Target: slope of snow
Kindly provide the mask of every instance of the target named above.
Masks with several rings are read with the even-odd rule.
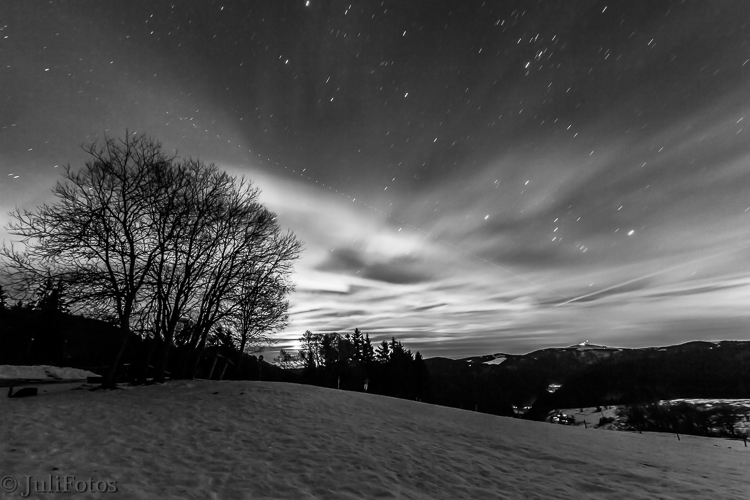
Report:
[[[396,498],[405,499],[553,498],[557,499],[606,498],[701,498],[750,499],[750,452],[733,442],[685,436],[680,442],[670,435],[601,432],[500,417],[372,395],[282,383],[197,381],[181,381],[168,384],[114,391],[69,391],[22,399],[0,398],[0,412],[4,434],[4,475],[42,479],[51,474],[115,483],[122,498],[204,499],[267,498],[314,499]]]
[[[489,361],[487,361],[483,364],[492,365],[498,365],[503,363],[507,358],[504,356],[499,356]]]
[[[38,379],[42,380],[79,379],[84,379],[97,376],[96,374],[88,371],[74,368],[64,367],[58,367],[46,365],[23,366],[9,365],[0,365],[0,379]]]

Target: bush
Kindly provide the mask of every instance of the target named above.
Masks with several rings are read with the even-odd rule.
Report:
[[[615,418],[613,417],[600,417],[599,424],[597,425],[601,426],[615,422]]]

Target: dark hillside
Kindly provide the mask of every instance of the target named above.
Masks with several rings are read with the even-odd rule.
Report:
[[[56,311],[42,311],[22,308],[0,310],[0,364],[17,365],[49,365],[80,368],[101,374],[120,344],[119,329],[107,322]],[[294,381],[299,377],[295,372],[283,370],[252,355],[243,354],[240,362],[238,352],[217,346],[205,348],[196,377],[209,378]],[[153,364],[161,346],[132,333],[123,357],[118,377],[119,382],[142,381],[153,374]],[[180,352],[177,348],[167,368],[170,372],[179,370]]]
[[[545,394],[538,400],[529,414],[530,418],[543,418],[551,409],[581,407],[602,405],[647,403],[665,399],[690,398],[750,398],[750,342],[724,341],[720,342],[694,342],[668,347],[623,350],[621,354],[588,367],[571,376],[555,394]]]
[[[585,344],[564,348],[552,348],[540,350],[524,355],[499,354],[467,358],[460,360],[452,360],[444,358],[432,358],[425,360],[433,387],[433,394],[435,401],[452,406],[473,408],[480,400],[486,405],[494,399],[498,399],[497,405],[523,407],[532,405],[541,395],[546,394],[550,384],[565,384],[570,377],[589,366],[620,355],[622,349],[607,348]]]
[[[507,416],[513,415],[513,411],[508,393],[502,389],[502,374],[495,366],[471,363],[438,357],[425,360],[431,386],[430,394],[426,401],[440,405],[466,409]]]

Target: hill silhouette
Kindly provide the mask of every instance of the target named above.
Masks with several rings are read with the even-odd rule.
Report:
[[[57,311],[45,311],[22,307],[0,310],[0,364],[15,365],[49,365],[82,368],[102,375],[121,340],[119,328],[108,322]],[[199,378],[224,378],[253,380],[292,381],[297,378],[294,373],[286,371],[255,356],[217,345],[207,347],[203,353],[195,376]],[[120,382],[144,382],[154,376],[154,364],[162,347],[159,342],[131,333],[116,380]],[[167,372],[178,375],[183,358],[178,347],[167,366]]]
[[[569,347],[541,349],[524,355],[496,354],[453,360],[442,358],[429,358],[425,360],[437,403],[473,409],[477,405],[498,408],[531,408],[525,417],[542,421],[552,409],[608,405],[638,404],[676,398],[750,398],[750,341],[723,341],[719,342],[692,342],[673,346],[630,349],[605,347],[584,343]]]
[[[639,349],[624,349],[613,354],[610,358],[590,365],[570,375],[560,389],[553,393],[541,394],[529,414],[529,418],[543,418],[550,409],[592,406],[608,404],[640,404],[669,399],[688,398],[750,398],[750,342],[734,341],[717,342],[691,342],[680,345]]]
[[[403,350],[404,355],[385,363],[353,363],[347,366],[311,369],[283,369],[254,356],[219,345],[206,347],[195,375],[199,378],[282,381],[305,383],[392,396],[504,416],[521,415],[542,421],[554,409],[612,405],[646,404],[666,399],[691,398],[750,398],[750,341],[692,342],[674,346],[627,349],[593,345],[587,342],[563,348],[548,348],[521,355],[499,353],[456,360],[439,357],[424,359],[392,340],[393,345]],[[0,364],[70,366],[100,373],[118,344],[118,329],[106,322],[56,311],[43,311],[24,308],[0,309]],[[126,351],[118,378],[121,382],[146,382],[153,374],[152,360],[157,357],[161,345],[133,334]],[[166,370],[180,377],[181,352],[177,347]]]

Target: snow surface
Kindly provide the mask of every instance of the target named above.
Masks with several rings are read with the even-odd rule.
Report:
[[[504,356],[498,356],[500,357],[495,357],[494,359],[487,361],[483,364],[492,365],[499,365],[506,361],[507,358]]]
[[[46,365],[23,366],[9,365],[0,365],[0,379],[29,379],[52,380],[70,380],[84,379],[97,376],[96,374],[88,371],[74,368],[64,367],[58,367]]]
[[[0,417],[4,432],[4,475],[46,477],[49,473],[116,482],[120,498],[205,499],[265,498],[320,499],[390,498],[415,499],[544,498],[548,499],[615,498],[750,499],[750,451],[740,442],[685,436],[678,442],[673,435],[603,432],[500,417],[379,396],[283,383],[208,381],[178,381],[167,384],[112,391],[76,390],[21,399],[0,398]]]

